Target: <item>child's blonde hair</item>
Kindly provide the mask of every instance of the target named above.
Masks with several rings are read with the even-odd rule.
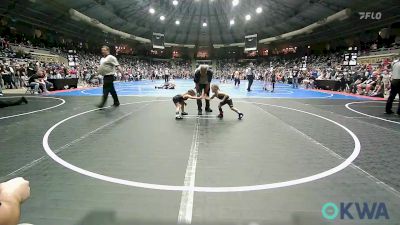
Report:
[[[189,89],[187,92],[189,95],[194,96],[196,94],[194,90],[193,89]]]
[[[212,84],[211,87],[212,90],[220,90],[219,86],[216,84]]]

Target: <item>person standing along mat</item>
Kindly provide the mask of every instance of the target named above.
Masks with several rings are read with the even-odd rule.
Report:
[[[253,63],[250,63],[248,68],[246,70],[246,77],[248,81],[248,86],[247,91],[249,92],[251,91],[251,87],[253,83],[255,76],[254,72],[254,68]]]
[[[292,85],[293,89],[297,89],[298,87],[298,83],[299,75],[300,71],[296,65],[293,70],[292,83]]]
[[[276,75],[277,71],[275,69],[271,74],[271,80],[272,88],[271,92],[274,92],[275,88],[276,79]]]
[[[168,68],[166,68],[164,72],[164,75],[165,83],[168,83],[169,81],[170,72]]]
[[[200,65],[195,71],[194,81],[196,85],[197,96],[199,97],[203,95],[203,91],[208,98],[210,95],[210,84],[212,80],[213,74],[212,70],[207,66],[209,65]],[[202,100],[198,98],[197,102],[198,110],[198,115],[202,115]],[[210,100],[205,99],[205,105],[206,103],[205,111],[208,112],[213,112],[210,108]]]
[[[240,72],[236,70],[236,72],[235,70],[233,77],[234,75],[235,88],[237,84],[238,88],[239,87],[240,83]]]
[[[111,94],[113,98],[114,103],[113,106],[118,107],[120,104],[114,85],[116,70],[117,68],[120,72],[121,71],[117,58],[110,54],[110,50],[108,46],[102,46],[101,50],[103,57],[100,61],[100,66],[98,70],[98,73],[104,77],[103,80],[103,94],[101,103],[97,106],[102,109],[107,100],[109,94]]]
[[[388,98],[386,106],[386,114],[393,114],[392,107],[393,102],[397,95],[398,93],[400,99],[400,61],[398,60],[397,60],[392,63],[392,79],[391,84],[390,95]],[[400,115],[400,102],[399,100],[399,105],[397,110],[397,114]]]
[[[17,100],[0,100],[0,108],[3,108],[11,106],[21,105],[23,103],[28,104],[28,102],[26,98],[24,97],[22,97]]]

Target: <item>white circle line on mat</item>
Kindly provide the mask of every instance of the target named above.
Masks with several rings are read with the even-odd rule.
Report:
[[[22,113],[12,115],[8,116],[0,117],[0,120],[21,116],[31,114],[48,110],[59,107],[60,106],[66,103],[67,102],[63,99],[54,97],[46,97],[24,96],[17,96],[13,97],[9,97],[12,98],[24,97],[33,98],[38,98],[53,99],[60,100],[61,102],[60,104],[53,106],[38,110]]]
[[[49,137],[53,130],[63,123],[76,117],[98,110],[98,109],[89,110],[69,117],[53,125],[45,134],[42,141],[43,147],[47,154],[58,163],[67,168],[83,175],[108,182],[129,186],[148,189],[171,191],[184,191],[207,192],[216,192],[220,193],[227,192],[235,192],[256,191],[287,187],[312,182],[332,175],[341,171],[347,167],[356,159],[360,152],[361,146],[359,139],[352,131],[343,125],[326,117],[316,114],[297,109],[276,105],[253,102],[240,102],[245,103],[268,106],[290,110],[307,114],[330,122],[344,129],[352,138],[354,142],[354,148],[352,153],[350,156],[337,166],[320,173],[302,178],[273,183],[254,185],[243,186],[217,187],[203,187],[197,186],[193,187],[168,185],[147,183],[140,182],[121,179],[100,174],[80,168],[62,159],[53,152],[48,143]],[[120,105],[127,105],[144,103],[159,102],[166,101],[164,100],[156,100],[154,101],[144,101],[122,104]]]
[[[400,122],[395,121],[379,117],[364,113],[356,110],[350,107],[350,105],[356,104],[369,103],[373,102],[375,103],[377,102],[386,103],[382,101],[362,101],[360,102],[351,102],[346,104],[345,107],[351,111],[356,113],[362,115],[372,118],[388,122],[398,124],[400,124]]]

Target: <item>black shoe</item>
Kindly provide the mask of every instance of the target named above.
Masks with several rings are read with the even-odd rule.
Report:
[[[208,108],[206,109],[205,110],[205,111],[210,113],[213,112],[212,109]]]
[[[105,106],[103,105],[99,104],[95,106],[98,108],[103,108]]]
[[[22,97],[21,100],[23,103],[28,104],[28,102],[26,98],[24,97]]]
[[[223,114],[219,114],[217,117],[221,119],[223,118]]]
[[[181,115],[184,116],[188,115],[188,113],[186,112],[182,112]]]
[[[241,120],[243,118],[244,114],[242,113],[240,113],[238,114],[239,118],[237,119]]]
[[[391,111],[387,111],[384,113],[390,115],[394,113],[394,112],[390,110]]]
[[[202,110],[198,110],[198,115],[202,115],[202,113],[203,115]]]
[[[114,103],[113,106],[115,107],[119,107],[120,105],[119,101],[118,103]]]

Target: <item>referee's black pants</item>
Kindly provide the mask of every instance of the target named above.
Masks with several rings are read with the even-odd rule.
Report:
[[[396,97],[397,93],[398,94],[400,95],[400,79],[394,79],[393,81],[392,79],[391,86],[390,95],[387,101],[386,107],[386,111],[387,113],[392,111],[392,106],[393,102]],[[399,106],[397,110],[397,113],[400,114],[400,100],[399,102]]]
[[[253,83],[254,79],[254,75],[248,75],[247,78],[248,82],[248,86],[247,91],[251,91],[251,87]]]
[[[102,101],[99,107],[103,107],[105,104],[107,100],[109,94],[111,94],[112,97],[114,102],[114,105],[117,106],[120,104],[118,98],[114,85],[113,80],[114,82],[115,78],[113,75],[108,75],[104,76],[103,88],[103,92]]]
[[[200,97],[204,91],[205,95],[206,93],[209,98],[210,96],[210,89],[209,85],[211,84],[200,84],[196,85],[197,96]],[[202,99],[197,99],[197,104],[199,112],[200,111],[202,110]],[[205,103],[206,105],[205,109],[208,110],[210,109],[210,100],[205,99]]]

